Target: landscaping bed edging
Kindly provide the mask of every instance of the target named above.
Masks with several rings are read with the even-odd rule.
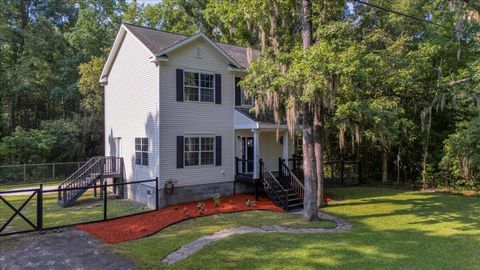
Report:
[[[154,234],[169,226],[189,219],[225,213],[230,213],[259,210],[263,210],[277,212],[284,212],[284,210],[272,202],[265,194],[261,194],[258,200],[251,194],[238,194],[221,197],[221,204],[216,207],[212,199],[198,201],[168,206],[159,210],[133,216],[108,221],[77,225],[76,228],[87,232],[99,239],[110,244],[114,244],[146,237]],[[255,202],[253,206],[245,204],[247,200]]]

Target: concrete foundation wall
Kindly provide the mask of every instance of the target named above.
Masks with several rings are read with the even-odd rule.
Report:
[[[173,193],[167,197],[165,196],[163,187],[159,189],[159,207],[161,208],[167,206],[167,200],[169,205],[200,200],[211,199],[215,194],[219,194],[223,197],[224,196],[233,195],[234,182],[225,182],[221,183],[217,183],[197,185],[175,187]],[[129,198],[136,201],[144,204],[151,208],[155,208],[155,188],[149,185],[143,184],[138,184],[132,186],[133,192],[129,193]],[[254,192],[254,186],[255,185],[241,182],[236,182],[235,190],[237,194],[240,193],[245,193]],[[262,190],[260,186],[258,190]]]

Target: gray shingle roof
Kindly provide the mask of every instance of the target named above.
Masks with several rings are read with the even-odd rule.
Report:
[[[166,32],[150,28],[128,24],[124,23],[124,26],[133,34],[154,54],[156,54],[177,43],[189,38],[188,36]],[[213,42],[217,45],[226,53],[244,68],[248,67],[247,52],[247,48],[239,46],[217,42]],[[253,58],[257,58],[259,54],[259,50],[253,50]]]
[[[243,115],[256,122],[262,122],[266,123],[275,124],[274,118],[272,113],[271,112],[258,115],[257,115],[248,108],[238,107],[236,107],[235,110],[243,114]],[[279,124],[285,124],[287,123],[283,121]]]

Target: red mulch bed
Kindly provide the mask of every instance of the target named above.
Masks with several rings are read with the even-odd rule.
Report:
[[[273,203],[265,194],[261,194],[257,202],[252,194],[238,194],[220,198],[222,202],[219,207],[215,207],[212,199],[174,205],[168,206],[159,210],[143,214],[102,222],[79,225],[75,227],[91,234],[107,243],[113,244],[136,239],[151,235],[171,225],[185,220],[202,216],[208,216],[223,213],[229,213],[256,210],[267,210],[277,212],[283,212],[284,210]],[[255,207],[248,207],[245,203],[247,199],[251,200],[255,202]],[[202,211],[196,208],[199,203],[205,203],[205,209]]]

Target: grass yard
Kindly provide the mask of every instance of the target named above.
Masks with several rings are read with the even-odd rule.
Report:
[[[57,186],[61,184],[64,180],[49,180],[51,181],[46,180],[48,181],[36,182],[24,183],[4,184],[0,184],[0,191],[5,190],[17,189],[24,188],[30,188],[28,187],[38,188],[39,186],[39,184],[44,184],[44,186]]]
[[[212,234],[223,229],[241,226],[250,226],[279,225],[300,228],[307,226],[310,227],[335,228],[335,223],[323,220],[311,223],[313,224],[303,222],[300,215],[287,213],[278,213],[266,211],[251,211],[228,214],[224,214],[192,219],[173,225],[150,237],[144,238],[110,246],[113,250],[137,262],[141,269],[151,269],[158,268],[161,263],[161,259],[173,251],[179,248],[183,245],[195,240],[202,236]]]
[[[93,198],[93,192],[88,192],[83,195],[73,207],[63,208],[57,205],[57,193],[45,193],[43,203],[44,223],[44,227],[49,227],[66,225],[84,222],[94,221],[103,219],[103,201],[98,198]],[[146,211],[150,210],[142,204],[128,200],[119,199],[109,196],[107,201],[108,213],[109,218],[117,217]],[[21,212],[36,225],[36,195],[32,199]],[[21,217],[17,216],[10,224],[10,230],[19,231],[19,230],[32,229]],[[0,228],[4,223],[14,212],[4,203],[0,201]],[[5,199],[17,208],[29,197],[25,195],[17,196],[4,196]]]
[[[268,224],[278,224],[294,226],[306,226],[303,222],[290,215],[262,212],[254,212],[215,216],[191,220],[172,226],[150,237],[110,246],[114,251],[127,257],[136,262],[141,269],[310,269],[479,269],[480,261],[480,198],[436,193],[408,192],[390,189],[361,187],[330,190],[341,200],[330,205],[324,212],[345,218],[355,227],[349,232],[334,234],[299,235],[287,234],[256,234],[236,235],[210,245],[186,259],[172,266],[166,266],[161,263],[162,258],[182,245],[192,241],[203,235],[211,234],[222,229],[241,225],[256,226]],[[311,225],[316,226],[332,226],[321,222]]]

